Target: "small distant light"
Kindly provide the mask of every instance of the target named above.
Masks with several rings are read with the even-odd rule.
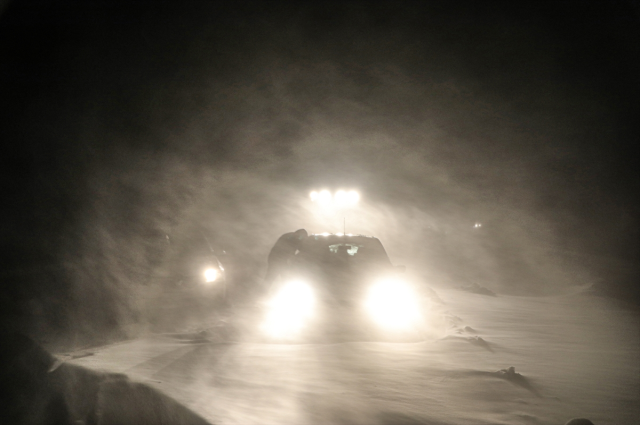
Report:
[[[336,236],[344,236],[344,234],[342,233],[337,233]]]
[[[327,232],[325,232],[320,235],[324,236],[328,236],[331,234]]]
[[[480,223],[475,223],[474,228],[478,228],[482,227],[482,224]]]

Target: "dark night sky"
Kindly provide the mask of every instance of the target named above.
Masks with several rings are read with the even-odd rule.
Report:
[[[0,20],[0,88],[3,205],[0,226],[4,269],[2,305],[12,307],[8,319],[18,322],[36,313],[64,325],[68,319],[58,309],[91,311],[97,299],[107,300],[95,321],[117,321],[122,295],[159,267],[155,242],[166,233],[192,233],[204,228],[226,245],[244,253],[257,268],[277,234],[313,223],[285,200],[321,185],[358,187],[375,208],[371,214],[390,253],[415,263],[459,255],[449,269],[466,269],[460,263],[484,267],[509,279],[496,279],[498,289],[517,294],[513,281],[528,273],[543,289],[527,284],[525,293],[545,293],[558,284],[557,275],[588,276],[610,295],[637,298],[638,216],[639,186],[637,164],[640,30],[637,1],[565,2],[376,2],[298,4],[249,2],[121,2],[6,1]],[[474,221],[484,222],[484,234],[469,234]]]

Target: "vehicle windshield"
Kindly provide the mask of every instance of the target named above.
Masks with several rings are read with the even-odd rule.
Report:
[[[361,263],[376,264],[389,267],[391,263],[385,250],[381,243],[377,238],[362,236],[314,235],[310,235],[304,243],[300,255],[305,259],[316,263],[331,264],[344,260],[350,263]]]
[[[336,254],[340,254],[344,252],[348,255],[354,256],[358,253],[358,249],[363,247],[363,245],[359,245],[354,243],[348,244],[338,244],[330,245],[329,248],[330,252]]]

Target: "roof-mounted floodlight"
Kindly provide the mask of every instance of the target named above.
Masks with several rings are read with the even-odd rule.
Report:
[[[339,190],[332,194],[330,191],[325,189],[320,191],[314,191],[310,192],[310,200],[325,207],[329,207],[346,208],[354,206],[359,202],[360,196],[358,192],[354,190],[344,191],[346,190]]]

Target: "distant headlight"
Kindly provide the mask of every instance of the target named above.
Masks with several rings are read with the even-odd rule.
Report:
[[[391,280],[383,280],[374,284],[370,289],[366,301],[365,306],[374,321],[384,328],[396,330],[406,329],[416,324],[420,321],[421,317],[418,298],[410,286],[404,282]]]
[[[263,325],[263,330],[270,335],[274,337],[285,338],[293,336],[299,332],[305,324],[306,320],[313,316],[313,309],[315,302],[315,296],[310,286],[300,281],[292,281],[282,287],[276,295],[267,303],[268,309],[266,319]]]
[[[210,283],[214,282],[218,279],[219,275],[219,274],[218,270],[211,268],[209,268],[204,271],[205,283]]]

